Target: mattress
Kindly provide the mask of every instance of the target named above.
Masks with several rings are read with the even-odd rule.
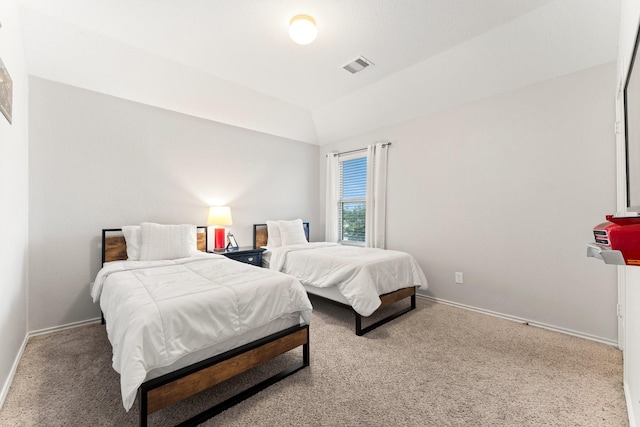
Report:
[[[310,322],[311,304],[302,285],[293,277],[241,263],[216,254],[200,254],[189,258],[157,261],[119,261],[106,263],[97,276],[91,291],[94,300],[99,301],[106,320],[107,334],[113,349],[113,367],[121,376],[121,390],[124,408],[129,410],[135,400],[137,389],[144,381],[230,349],[296,324]]]

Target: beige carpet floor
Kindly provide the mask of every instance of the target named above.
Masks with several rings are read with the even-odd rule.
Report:
[[[628,421],[622,383],[622,360],[620,351],[610,346],[445,305],[418,298],[418,309],[362,337],[353,333],[353,315],[345,309],[315,298],[311,332],[311,366],[206,422],[205,426],[628,426]],[[95,324],[32,338],[28,344],[0,415],[0,426],[134,426],[139,421],[136,405],[128,414],[122,406],[118,375],[111,367],[111,349],[103,326]],[[280,357],[268,365],[242,375],[177,405],[150,415],[150,425],[173,425],[299,357],[300,351]]]

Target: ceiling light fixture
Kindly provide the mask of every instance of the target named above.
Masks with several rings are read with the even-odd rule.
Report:
[[[317,35],[316,21],[311,16],[305,15],[296,15],[291,19],[289,29],[289,34],[293,41],[299,44],[304,45],[308,44],[314,41]]]

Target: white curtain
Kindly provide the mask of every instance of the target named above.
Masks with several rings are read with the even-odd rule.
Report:
[[[338,174],[339,160],[338,156],[336,152],[327,153],[326,160],[326,204],[325,227],[325,241],[330,242],[338,242],[338,214],[339,180]]]
[[[366,224],[365,246],[385,249],[386,217],[386,193],[388,148],[391,143],[378,143],[367,147],[367,189],[366,216],[365,220]]]

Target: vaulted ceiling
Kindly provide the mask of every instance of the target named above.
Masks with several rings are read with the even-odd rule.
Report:
[[[201,0],[179,1],[157,0],[64,0],[21,0],[21,17],[28,72],[35,76],[142,103],[300,141],[323,144],[506,91],[613,61],[617,53],[619,0]],[[318,38],[305,47],[291,42],[287,33],[289,19],[299,13],[311,14],[317,22]],[[375,64],[354,76],[341,67],[362,55]]]

